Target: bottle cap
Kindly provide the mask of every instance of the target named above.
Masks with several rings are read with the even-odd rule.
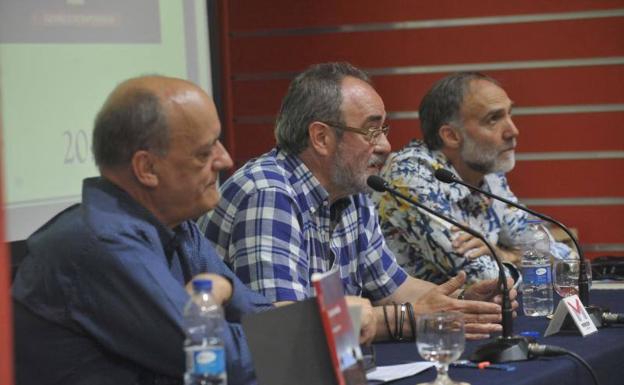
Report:
[[[192,283],[194,291],[211,291],[212,289],[212,281],[209,279],[194,279]]]
[[[521,336],[529,338],[535,340],[536,340],[542,337],[541,336],[540,332],[536,331],[524,331],[520,333]]]

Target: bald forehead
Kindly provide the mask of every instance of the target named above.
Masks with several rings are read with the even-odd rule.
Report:
[[[137,78],[130,79],[118,85],[109,98],[110,102],[119,99],[123,99],[128,95],[138,92],[148,92],[154,95],[160,99],[162,103],[176,98],[181,93],[198,92],[202,93],[204,92],[192,83],[182,79],[159,76],[146,76]]]
[[[470,97],[483,94],[506,94],[504,90],[497,84],[487,80],[483,79],[474,79],[476,80],[471,80],[467,88],[466,92],[464,96],[464,101]]]
[[[462,102],[461,110],[464,114],[473,112],[472,109],[485,108],[495,108],[512,103],[504,90],[498,85],[487,80],[480,79],[471,81]]]
[[[362,80],[348,76],[343,79],[341,90],[343,100],[341,107],[343,113],[343,117],[350,112],[358,112],[364,116],[365,121],[358,123],[364,123],[367,121],[376,121],[383,120],[385,113],[384,105],[382,99],[373,87],[368,83]]]
[[[216,116],[216,108],[211,98],[200,88],[187,80],[162,76],[143,76],[125,81],[116,87],[107,100],[107,104],[120,104],[131,103],[132,97],[138,93],[148,93],[157,97],[167,116],[180,111],[181,107],[193,105],[201,105],[207,114]]]

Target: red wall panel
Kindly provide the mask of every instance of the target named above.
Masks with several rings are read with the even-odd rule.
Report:
[[[624,66],[617,66],[599,66],[492,71],[484,71],[499,81],[517,107],[588,104],[603,104],[624,103]],[[374,77],[375,84],[386,105],[388,111],[417,110],[420,102],[425,93],[437,80],[446,75],[442,73],[395,76],[378,76]]]
[[[275,140],[273,128],[273,124],[268,123],[266,124],[237,124],[234,126],[238,139],[237,149],[241,155],[234,156],[233,159],[236,168],[241,166],[250,159],[258,156],[268,151],[275,146]]]
[[[357,65],[365,68],[466,63],[500,62],[524,60],[540,60],[618,56],[624,49],[624,17],[613,18],[514,24],[404,30],[378,31],[300,36],[250,37],[232,38],[232,70],[234,74],[243,73],[299,71],[316,62],[348,60]]]
[[[540,198],[551,197],[556,198],[579,197],[603,197],[622,196],[624,192],[624,159],[599,159],[590,161],[584,160],[552,160],[530,161],[518,161],[514,170],[509,175],[509,180],[513,188],[514,193],[520,197],[527,198]]]
[[[622,7],[622,0],[568,0],[564,1],[488,0],[473,1],[443,0],[436,0],[435,3],[422,1],[406,0],[365,0],[351,1],[321,0],[309,1],[271,0],[271,7],[267,6],[266,0],[230,0],[232,19],[232,30],[237,32],[267,29],[314,27],[377,22],[392,22],[418,20],[439,19],[525,14],[581,11],[606,9]]]
[[[600,113],[587,113],[515,116],[513,119],[520,132],[517,149],[517,153],[538,152],[555,152],[620,151],[624,150],[624,112],[604,112]],[[404,119],[394,120],[390,119],[391,131],[389,137],[393,150],[400,148],[414,138],[422,138],[418,119]]]
[[[527,152],[595,151],[603,151],[624,150],[624,112],[604,112],[598,113],[556,114],[549,115],[514,116],[514,122],[520,131],[518,151]]]
[[[622,230],[624,227],[624,205],[618,206],[531,206],[536,209],[558,219],[563,223],[578,230],[579,238],[580,243],[587,243],[591,244],[602,243],[622,243]]]
[[[517,107],[588,104],[607,104],[624,103],[624,66],[599,66],[492,71],[485,72],[496,78],[505,89]],[[409,75],[385,75],[373,76],[373,81],[386,106],[386,111],[397,111],[416,110],[425,92],[446,73],[429,73]],[[253,115],[273,115],[278,111],[281,100],[287,89],[290,79],[239,80],[233,82],[234,112],[237,116]]]
[[[291,79],[280,79],[276,80],[233,81],[234,107],[234,111],[237,116],[242,116],[249,115],[253,116],[264,115],[274,115],[278,112],[282,99],[286,92]]]

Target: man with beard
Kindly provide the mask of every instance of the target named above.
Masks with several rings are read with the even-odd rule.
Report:
[[[401,339],[414,336],[411,327],[414,314],[451,310],[462,311],[466,317],[468,337],[481,338],[500,330],[500,309],[495,280],[472,286],[464,295],[467,301],[455,298],[466,277],[463,272],[439,286],[408,276],[396,261],[386,245],[379,228],[376,210],[367,195],[366,178],[380,171],[390,151],[384,104],[364,72],[346,63],[327,63],[312,66],[293,80],[283,101],[276,123],[275,133],[278,147],[243,166],[222,187],[222,201],[204,222],[206,235],[242,281],[278,305],[288,304],[315,295],[310,280],[313,273],[339,270],[348,302],[363,305],[361,342],[390,338]]]
[[[421,102],[419,114],[424,141],[414,140],[394,155],[381,175],[397,187],[433,209],[482,233],[497,250],[497,254],[508,263],[508,271],[517,276],[514,264],[519,263],[520,253],[514,249],[526,227],[527,215],[523,212],[469,190],[463,186],[444,184],[433,177],[436,169],[445,168],[455,173],[458,178],[513,201],[517,200],[509,188],[504,174],[513,169],[515,163],[514,152],[519,132],[511,118],[512,102],[496,80],[480,73],[467,72],[454,74],[440,80],[430,89]],[[400,265],[411,275],[432,282],[443,282],[463,270],[467,273],[469,282],[498,277],[498,268],[489,255],[490,251],[482,241],[396,200],[388,194],[373,194],[379,210],[381,227],[390,248],[395,254]],[[552,251],[555,256],[563,257],[571,252],[564,244],[554,243]]]

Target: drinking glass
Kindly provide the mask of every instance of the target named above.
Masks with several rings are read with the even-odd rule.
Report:
[[[439,312],[437,313],[425,314],[417,317],[417,345],[418,351],[422,358],[436,363],[437,375],[436,379],[432,382],[419,385],[470,385],[464,382],[456,382],[450,379],[448,372],[449,365],[460,357],[464,349],[465,342],[463,314],[456,312]]]
[[[559,296],[565,297],[578,294],[579,264],[578,258],[573,260],[555,260],[553,264],[552,274],[553,276],[553,287]],[[585,260],[587,268],[588,279],[591,288],[591,266],[589,261]]]

